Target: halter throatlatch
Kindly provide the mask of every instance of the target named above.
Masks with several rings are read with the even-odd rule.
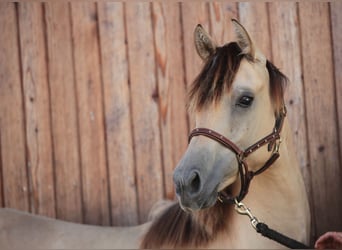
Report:
[[[231,197],[224,193],[220,191],[218,198],[221,202],[228,202],[233,204],[237,201],[240,202],[245,197],[248,192],[249,186],[251,181],[254,176],[260,174],[270,167],[279,157],[279,148],[281,141],[280,135],[286,115],[286,108],[284,104],[279,115],[276,119],[275,124],[272,132],[268,135],[258,141],[244,150],[241,150],[237,145],[221,134],[210,129],[204,128],[196,128],[190,133],[189,138],[189,143],[192,137],[202,135],[214,140],[218,142],[231,151],[235,153],[238,164],[238,168],[241,182],[241,186],[239,194],[235,197]],[[269,159],[265,163],[262,167],[255,171],[250,171],[247,164],[246,159],[250,154],[254,152],[258,149],[268,143],[268,151],[273,151]]]

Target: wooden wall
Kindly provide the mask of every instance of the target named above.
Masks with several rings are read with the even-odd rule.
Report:
[[[0,205],[70,221],[106,225],[134,225],[145,221],[152,203],[164,197],[174,199],[172,172],[187,145],[187,132],[195,125],[186,112],[186,90],[202,66],[193,46],[193,28],[200,22],[221,43],[234,39],[230,18],[238,18],[245,26],[261,49],[291,80],[286,97],[297,152],[310,200],[313,218],[313,238],[329,230],[342,230],[342,169],[341,165],[342,147],[342,84],[342,6],[341,2],[325,3],[316,2],[258,3],[204,2],[164,3],[108,3],[68,2],[50,3],[0,3]]]

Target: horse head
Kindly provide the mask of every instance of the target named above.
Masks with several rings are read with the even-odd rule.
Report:
[[[231,42],[222,46],[218,46],[200,24],[195,28],[194,35],[195,46],[204,63],[202,70],[194,81],[189,94],[189,110],[194,113],[196,127],[210,128],[232,141],[239,149],[245,149],[272,131],[277,117],[283,105],[283,83],[285,78],[265,57],[257,48],[245,28],[235,20],[232,20],[237,38],[237,42]],[[218,194],[224,190],[235,194],[240,184],[239,175],[239,165],[236,154],[216,141],[204,136],[191,137],[187,150],[174,171],[174,180],[177,196],[183,209],[193,211],[213,206],[217,202]],[[258,153],[252,154],[246,160],[250,169],[254,170],[269,159],[271,152],[265,147],[261,147]],[[277,78],[282,78],[282,81],[277,81]]]

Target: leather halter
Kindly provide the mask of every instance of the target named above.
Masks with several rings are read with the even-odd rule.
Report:
[[[280,135],[286,115],[286,108],[284,104],[277,119],[276,117],[275,125],[272,132],[244,150],[240,149],[237,145],[227,138],[219,133],[207,128],[196,128],[190,133],[189,138],[189,143],[192,137],[202,135],[214,140],[218,142],[231,151],[235,153],[238,163],[239,174],[241,181],[241,186],[240,191],[237,197],[231,197],[224,192],[220,192],[218,199],[222,202],[236,203],[235,201],[241,202],[248,192],[249,186],[251,181],[254,176],[260,174],[270,167],[279,157],[279,148],[281,141]],[[245,161],[247,157],[258,149],[268,143],[268,151],[274,150],[273,151],[270,157],[264,164],[264,165],[255,171],[251,171],[248,169],[248,165],[246,161]]]

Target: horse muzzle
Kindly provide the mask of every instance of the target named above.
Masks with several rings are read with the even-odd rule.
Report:
[[[177,197],[181,206],[185,210],[189,210],[193,211],[210,207],[216,203],[218,196],[219,188],[222,188],[222,184],[227,185],[234,181],[237,174],[237,167],[235,163],[235,156],[224,149],[221,154],[216,150],[212,151],[207,148],[199,148],[189,148],[179,163],[174,172],[173,178],[175,186]],[[231,179],[231,182],[227,184],[227,179]]]
[[[176,193],[180,203],[181,207],[186,211],[194,211],[212,206],[217,199],[217,187],[215,187],[210,191],[205,184],[205,180],[200,171],[196,170],[191,170],[188,174],[184,175],[180,169],[176,169],[173,176],[176,189]]]

